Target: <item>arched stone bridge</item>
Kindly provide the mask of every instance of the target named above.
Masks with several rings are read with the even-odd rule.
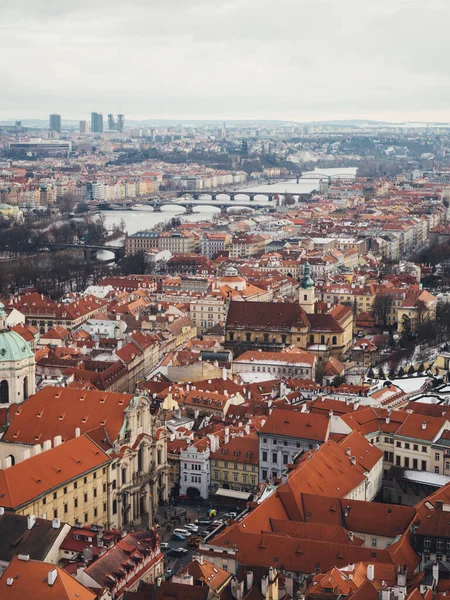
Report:
[[[84,257],[85,261],[91,260],[96,253],[101,250],[106,251],[113,253],[116,260],[123,258],[125,254],[124,246],[91,245],[87,244],[67,243],[51,243],[46,246],[50,249],[48,250],[54,251],[68,249],[74,249],[83,250]]]

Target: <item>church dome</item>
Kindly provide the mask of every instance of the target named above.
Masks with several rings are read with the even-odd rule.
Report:
[[[27,343],[20,335],[15,332],[6,330],[8,331],[0,331],[0,362],[11,361],[19,361],[24,359],[34,357],[33,353]]]
[[[33,357],[34,355],[26,341],[17,333],[9,330],[6,326],[6,313],[3,305],[0,301],[0,362],[19,361],[24,359]]]

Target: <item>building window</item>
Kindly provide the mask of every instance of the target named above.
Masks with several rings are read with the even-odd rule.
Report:
[[[84,522],[87,523],[88,521],[88,513],[85,513],[84,516]]]
[[[421,467],[422,471],[426,471],[427,469],[427,465],[426,461],[421,461],[421,465],[422,465]]]
[[[112,512],[114,515],[117,514],[117,500],[113,500],[112,505]]]
[[[436,546],[438,550],[442,550],[444,546],[443,541],[442,539],[438,539],[436,545]]]
[[[262,470],[262,478],[263,480],[267,480],[267,470]]]
[[[378,547],[377,546],[377,538],[372,538],[371,542],[371,546],[374,548]]]
[[[435,453],[435,457],[434,455],[435,461],[439,461],[440,456],[439,453]]]
[[[54,509],[53,512],[53,518],[57,518],[58,517],[58,513],[57,509]]]
[[[68,504],[64,504],[64,513],[67,514],[68,512]]]
[[[439,467],[437,466],[434,467],[434,472],[435,474],[439,474]]]
[[[262,460],[263,462],[267,462],[267,452],[265,451],[263,451],[262,456]]]
[[[74,500],[74,508],[76,509],[78,506],[78,500],[76,497]]]
[[[276,453],[272,453],[272,462],[276,463],[277,461],[277,455]]]
[[[427,538],[425,538],[424,541],[424,548],[431,548],[431,539]]]
[[[84,493],[84,502],[86,503],[88,500],[88,494],[86,493]]]

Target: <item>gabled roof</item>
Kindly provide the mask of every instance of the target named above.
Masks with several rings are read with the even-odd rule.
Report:
[[[328,416],[299,412],[278,408],[273,411],[266,421],[260,432],[261,435],[267,434],[272,435],[292,437],[306,439],[316,442],[325,442],[328,438],[330,420]]]
[[[0,491],[1,505],[6,508],[16,509],[45,494],[55,488],[62,486],[65,482],[80,478],[83,474],[107,464],[110,460],[107,454],[86,436],[82,435],[25,460],[9,468],[0,470]]]
[[[5,512],[0,518],[0,561],[9,562],[18,554],[29,555],[32,560],[45,560],[48,554],[56,542],[64,527],[64,523],[60,523],[56,528],[51,520],[36,518],[34,525],[29,530],[27,516],[19,515],[13,513]]]
[[[134,557],[142,559],[155,550],[158,544],[157,537],[154,530],[131,533],[119,540],[117,544],[110,548],[89,565],[85,569],[86,574],[97,582],[102,587],[110,589],[114,587],[118,582],[125,578],[129,570],[129,566],[135,567]],[[131,565],[127,566],[127,564],[131,559]],[[109,576],[113,575],[113,580]]]
[[[220,590],[225,584],[231,580],[233,574],[205,560],[195,560],[188,564],[184,572],[185,572],[192,576],[194,580],[194,585],[203,585],[208,587],[214,591]],[[196,582],[201,582],[200,584]]]
[[[23,600],[30,598],[37,600],[94,600],[97,596],[73,578],[63,569],[52,563],[41,562],[33,560],[25,561],[14,557],[0,579],[0,597],[4,600]],[[56,578],[53,584],[49,584],[49,572],[56,572]],[[12,579],[12,584],[8,584]]]
[[[308,321],[305,311],[296,303],[251,302],[230,301],[226,322],[227,328],[236,329],[251,329],[266,330],[289,331],[293,328],[308,328]]]
[[[46,440],[51,440],[58,435],[62,436],[63,441],[71,439],[75,436],[78,427],[82,433],[95,429],[100,426],[104,426],[112,443],[116,440],[123,424],[125,410],[128,406],[132,398],[132,394],[124,394],[68,388],[48,387],[42,389],[19,406],[2,440],[10,442],[18,442],[33,445],[37,443],[41,444]]]

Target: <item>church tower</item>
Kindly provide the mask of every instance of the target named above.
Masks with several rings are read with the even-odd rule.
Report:
[[[307,314],[314,314],[315,310],[315,287],[313,279],[311,277],[311,269],[310,265],[308,261],[306,261],[304,269],[304,276],[301,282],[301,285],[299,289],[299,302],[300,306],[304,309]]]
[[[21,403],[31,395],[35,393],[35,357],[28,344],[19,334],[9,329],[7,325],[7,314],[3,305],[0,301],[0,406]]]

